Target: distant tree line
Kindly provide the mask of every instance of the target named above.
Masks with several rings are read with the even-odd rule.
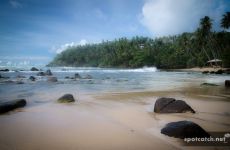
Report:
[[[199,27],[194,33],[184,33],[179,35],[163,37],[154,39],[146,37],[140,37],[136,36],[131,39],[124,38],[116,39],[113,41],[104,41],[98,44],[89,44],[82,46],[69,47],[69,48],[56,56],[53,61],[48,64],[48,66],[82,66],[105,67],[111,67],[134,68],[146,66],[155,66],[159,68],[171,69],[176,68],[187,68],[201,66],[199,67],[205,66],[207,61],[213,59],[222,59],[224,67],[230,67],[230,33],[226,31],[230,28],[230,11],[223,15],[220,26],[224,29],[220,32],[216,32],[212,30],[212,20],[207,16],[201,18]]]

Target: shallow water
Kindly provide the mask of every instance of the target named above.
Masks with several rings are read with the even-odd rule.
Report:
[[[180,140],[168,137],[160,133],[161,128],[166,124],[173,121],[188,120],[192,121],[200,125],[207,131],[229,131],[230,127],[230,89],[224,87],[224,81],[230,77],[226,75],[205,75],[195,72],[168,72],[156,70],[155,68],[129,69],[111,69],[89,68],[68,68],[51,68],[53,75],[58,78],[58,82],[47,82],[45,77],[40,77],[36,76],[37,72],[26,71],[1,73],[2,76],[11,77],[7,79],[0,80],[0,100],[5,101],[18,98],[25,98],[27,101],[27,106],[5,114],[0,116],[0,150],[24,150],[39,149],[60,150],[64,149],[68,150],[85,149],[89,150],[116,149],[130,149],[134,150],[145,149],[187,149],[187,147],[183,147]],[[197,112],[194,114],[189,113],[177,114],[159,114],[153,113],[154,104],[156,99],[162,96],[171,97],[184,100]],[[71,93],[77,101],[72,104],[59,104],[55,101],[65,93]],[[88,74],[92,76],[92,79],[81,79],[73,80],[64,78],[67,76],[73,77],[75,73],[79,73],[83,77]],[[200,86],[205,82],[218,84],[220,86]],[[189,147],[191,149],[217,149],[214,147]],[[35,82],[27,80],[32,75],[39,79]],[[8,80],[17,81],[21,80],[25,84],[18,84],[15,82],[5,82]],[[19,75],[26,77],[21,79],[16,78]]]

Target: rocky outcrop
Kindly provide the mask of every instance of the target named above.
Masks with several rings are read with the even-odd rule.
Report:
[[[29,70],[32,71],[38,71],[40,70],[35,67],[33,67]]]
[[[164,98],[160,98],[156,100],[154,108],[154,112],[157,113],[179,113],[190,112],[195,113],[195,112],[187,103],[182,100],[177,100],[173,98],[168,98],[162,97]]]
[[[161,129],[161,133],[169,136],[172,137],[184,139],[184,138],[203,137],[210,137],[210,136],[205,130],[195,123],[194,123],[190,121],[177,121],[179,122],[174,122],[168,123],[165,127]]]
[[[57,100],[59,103],[66,103],[75,102],[75,100],[72,94],[66,94],[64,95]]]
[[[9,111],[13,110],[17,108],[24,107],[26,104],[26,100],[24,99],[16,99],[18,100],[14,100],[6,102],[0,103],[0,114],[5,113]]]

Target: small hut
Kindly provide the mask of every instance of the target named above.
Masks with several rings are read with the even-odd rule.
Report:
[[[222,60],[218,59],[215,59],[207,61],[207,65],[208,64],[213,67],[221,67],[222,65]]]

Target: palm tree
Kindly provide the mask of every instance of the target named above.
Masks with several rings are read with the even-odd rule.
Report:
[[[205,18],[201,18],[200,23],[200,30],[203,37],[205,37],[209,35],[211,31],[212,25],[212,20],[207,16],[203,17]]]
[[[223,16],[221,20],[221,27],[225,29],[228,29],[230,26],[230,12],[226,12]]]

